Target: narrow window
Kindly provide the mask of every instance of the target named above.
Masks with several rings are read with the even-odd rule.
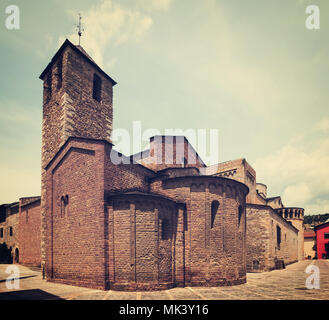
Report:
[[[69,197],[67,194],[64,198],[64,213],[66,216],[68,212],[66,211],[68,211]]]
[[[100,102],[101,100],[101,80],[99,76],[95,74],[94,73],[93,84],[93,97],[96,101]]]
[[[278,249],[280,249],[281,239],[281,229],[278,225],[277,228],[277,245]]]
[[[0,231],[0,238],[3,238],[3,228],[1,228]]]
[[[9,231],[10,236],[13,236],[13,228],[11,227],[10,226]]]
[[[215,219],[218,211],[219,206],[219,202],[216,200],[212,202],[211,207],[211,228],[215,227],[214,226]]]
[[[240,205],[238,209],[238,223],[240,227],[241,217],[242,219],[243,210],[242,206]]]
[[[61,217],[65,216],[67,213],[67,207],[69,202],[69,198],[68,195],[66,195],[61,197],[61,202],[60,209]]]
[[[164,240],[168,240],[169,238],[169,223],[168,219],[162,219],[161,222],[161,239]]]

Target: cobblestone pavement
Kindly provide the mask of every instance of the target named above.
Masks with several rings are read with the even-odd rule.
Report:
[[[209,287],[205,288],[199,287],[174,288],[169,290],[152,292],[130,292],[106,291],[96,290],[52,283],[42,280],[41,273],[19,265],[20,272],[19,289],[7,290],[6,281],[8,275],[6,272],[7,265],[0,265],[0,300],[17,299],[44,299],[51,300],[56,299],[79,300],[293,300],[329,300],[329,260],[314,260],[312,261],[302,261],[288,266],[283,270],[275,270],[270,272],[258,273],[247,273],[247,284],[228,287]],[[320,270],[320,289],[315,289],[311,290],[306,288],[306,280],[310,275],[305,272],[306,267],[311,264],[318,266]]]

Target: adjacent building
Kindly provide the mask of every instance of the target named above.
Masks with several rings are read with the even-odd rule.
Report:
[[[311,228],[306,228],[304,231],[304,255],[305,259],[314,259],[316,256],[316,243],[315,238],[316,240],[316,235],[313,229]]]
[[[316,234],[316,253],[317,259],[329,259],[329,221],[326,221],[325,223],[318,225],[314,227],[314,230]]]

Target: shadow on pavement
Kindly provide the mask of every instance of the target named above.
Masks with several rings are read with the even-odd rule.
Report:
[[[46,292],[42,290],[37,289],[34,289],[30,290],[26,290],[16,291],[4,292],[0,293],[0,300],[64,300],[59,297],[55,295]]]
[[[16,278],[10,278],[10,280],[27,279],[26,278],[36,277],[36,275],[31,275],[33,276],[27,276]],[[0,279],[0,283],[8,281],[5,279],[1,280]]]

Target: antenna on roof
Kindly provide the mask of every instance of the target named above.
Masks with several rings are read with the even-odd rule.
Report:
[[[78,28],[76,28],[78,32],[79,40],[79,45],[80,47],[80,42],[82,34],[82,33],[84,30],[81,23],[82,18],[80,12],[79,15],[79,21],[78,25],[75,26]]]

